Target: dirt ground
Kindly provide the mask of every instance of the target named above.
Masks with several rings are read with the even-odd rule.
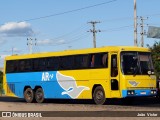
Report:
[[[71,114],[73,113],[67,111],[75,111],[73,114],[76,116],[72,117],[68,117],[67,115],[64,117],[60,117],[60,115],[57,116],[59,117],[45,117],[45,119],[42,115],[42,118],[23,118],[24,119],[28,119],[33,120],[35,119],[40,120],[44,119],[46,120],[51,119],[49,120],[56,119],[61,119],[72,120],[70,119],[78,120],[82,119],[95,120],[99,119],[103,120],[107,119],[113,119],[117,120],[121,119],[125,120],[132,119],[142,119],[147,120],[151,119],[156,120],[160,119],[160,117],[140,117],[140,118],[136,116],[134,117],[126,117],[127,115],[120,116],[117,114],[123,114],[123,113],[127,114],[131,114],[131,112],[138,111],[136,114],[141,113],[143,113],[143,111],[147,111],[150,113],[154,113],[154,112],[158,113],[158,116],[160,116],[160,99],[154,98],[138,98],[134,100],[134,102],[126,104],[123,103],[122,100],[115,100],[117,99],[108,100],[105,105],[96,105],[90,100],[48,100],[44,103],[40,104],[36,103],[27,103],[22,99],[13,98],[9,97],[2,96],[1,98],[0,96],[0,110],[1,112],[12,111],[18,111],[23,112],[27,111],[32,112],[37,112],[48,111],[48,113],[51,111],[55,111],[61,114]],[[92,118],[92,114],[89,118],[82,115],[90,112],[87,111],[95,111],[90,113],[94,114]],[[16,117],[12,118],[8,118],[0,117],[0,120],[7,119],[18,120],[16,119],[21,120],[22,118],[18,118]],[[104,117],[104,116],[105,112],[107,115],[107,112],[113,114],[112,117]],[[104,113],[101,117],[95,115],[95,114],[99,114],[97,113]],[[78,111],[82,112],[80,116],[78,112],[75,112]],[[117,117],[113,117],[117,115],[119,116]],[[76,114],[78,114],[78,118],[77,116]],[[122,112],[122,113],[118,113],[121,112]]]

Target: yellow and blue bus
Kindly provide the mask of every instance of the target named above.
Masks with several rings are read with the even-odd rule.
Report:
[[[20,98],[24,98],[26,101],[30,103],[34,101],[41,103],[46,99],[93,99],[96,104],[104,104],[107,98],[130,98],[134,97],[147,96],[154,96],[157,94],[156,89],[156,79],[152,62],[151,55],[149,49],[145,48],[125,46],[108,46],[104,47],[98,48],[93,48],[78,50],[69,50],[57,52],[36,53],[32,54],[20,55],[15,55],[9,56],[5,58],[4,68],[3,87],[6,95]]]

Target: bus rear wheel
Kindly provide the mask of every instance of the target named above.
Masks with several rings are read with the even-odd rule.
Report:
[[[35,93],[35,99],[37,103],[43,103],[44,101],[44,93],[42,88],[38,88]]]
[[[30,88],[26,88],[28,89],[25,89],[24,93],[24,97],[26,101],[26,102],[31,103],[34,101],[34,91]]]
[[[93,98],[94,102],[98,105],[103,105],[105,102],[106,101],[104,89],[100,86],[97,86],[94,90],[93,94]]]

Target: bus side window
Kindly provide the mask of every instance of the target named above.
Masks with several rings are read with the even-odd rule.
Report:
[[[98,54],[93,55],[92,60],[94,64],[93,63],[92,67],[97,68],[101,68],[108,67],[108,54],[100,53],[96,53]]]
[[[118,74],[117,61],[117,55],[112,55],[111,58],[111,77],[116,77]]]
[[[46,62],[45,58],[40,58],[39,61],[39,71],[47,70],[46,69]]]
[[[63,70],[68,70],[73,69],[74,61],[74,57],[72,56],[64,56],[59,58],[61,59],[60,62],[60,69]]]
[[[53,70],[53,58],[46,58],[46,69],[49,70]]]
[[[82,68],[90,68],[90,55],[83,55],[82,58]]]
[[[14,71],[14,67],[13,66],[12,61],[6,61],[6,73],[9,73]]]
[[[104,54],[102,58],[102,62],[104,67],[108,67],[108,54]]]
[[[25,61],[24,60],[20,60],[18,64],[19,68],[18,71],[20,72],[24,72],[25,70]]]
[[[58,70],[59,68],[59,57],[53,57],[53,70]]]
[[[32,71],[32,63],[31,59],[27,59],[29,60],[25,60],[25,66],[24,71],[28,72],[31,71]]]
[[[82,55],[77,55],[75,56],[74,57],[74,69],[81,69],[82,67],[82,65],[83,61],[82,63],[83,59]]]
[[[16,60],[12,61],[14,60],[10,61],[7,61],[6,64],[6,73],[10,73],[17,72],[18,68],[17,61]]]
[[[93,55],[95,54],[91,55],[91,65],[89,66],[94,67],[95,65],[95,55]]]
[[[48,57],[50,58],[46,58],[46,64],[45,62],[46,68],[47,72],[48,70],[50,71],[54,71],[59,69],[59,57]]]
[[[40,71],[41,70],[40,67],[41,67],[40,64],[40,59],[33,59],[33,71]]]
[[[66,64],[67,68],[65,69],[74,69],[74,56],[69,56],[68,55]]]

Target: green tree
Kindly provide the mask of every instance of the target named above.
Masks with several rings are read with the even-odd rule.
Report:
[[[0,71],[0,95],[2,93],[3,85],[3,73],[4,72]]]
[[[150,48],[152,56],[152,58],[155,70],[155,73],[158,79],[160,76],[160,42],[158,42],[156,41],[153,45],[153,46],[146,45]]]

